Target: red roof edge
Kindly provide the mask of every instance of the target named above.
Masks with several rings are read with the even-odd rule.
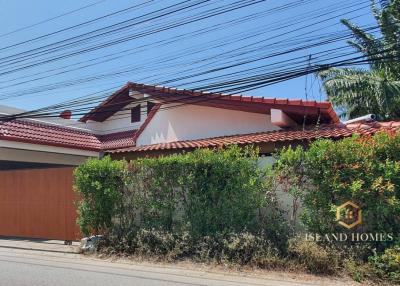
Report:
[[[162,93],[166,95],[176,95],[199,96],[210,96],[217,95],[221,99],[236,101],[261,103],[281,106],[285,106],[316,108],[321,109],[329,121],[325,123],[339,123],[340,121],[330,102],[323,102],[299,100],[288,99],[266,98],[263,97],[257,100],[255,98],[248,96],[241,96],[200,91],[178,89],[168,88],[164,86],[159,86],[127,82],[124,86],[115,92],[100,104],[80,119],[80,121],[85,122],[90,119],[95,117],[97,112],[105,108],[117,97],[128,89],[136,89],[151,94],[155,92]]]
[[[84,122],[91,119],[99,109],[105,106],[110,103],[113,99],[123,92],[130,88],[130,87],[132,84],[131,82],[127,82],[125,85],[116,91],[108,97],[102,102],[97,106],[90,111],[82,117],[79,120],[79,121]]]

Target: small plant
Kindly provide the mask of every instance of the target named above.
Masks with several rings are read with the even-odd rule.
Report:
[[[279,259],[279,252],[271,242],[267,240],[263,233],[253,234],[246,232],[240,233],[232,233],[226,236],[222,241],[222,248],[221,259],[224,261],[241,265],[252,265],[264,268],[271,268],[275,267],[277,262]]]
[[[369,260],[370,264],[385,278],[391,281],[396,283],[400,283],[400,245],[395,245],[394,247],[385,249],[384,253],[380,254],[376,254],[370,257]]]
[[[307,268],[310,272],[320,274],[332,274],[336,273],[340,268],[340,263],[341,259],[337,252],[332,249],[328,247],[324,247],[320,245],[313,241],[302,240],[298,238],[295,238],[289,241],[289,245],[288,252],[291,257],[297,260]]]
[[[361,282],[365,280],[371,280],[369,281],[377,280],[378,276],[376,270],[370,263],[366,263],[362,261],[355,259],[346,259],[344,262],[344,267],[349,276],[354,280],[358,282]]]
[[[136,246],[135,253],[137,255],[147,257],[152,257],[158,259],[164,259],[169,261],[178,259],[178,258],[182,257],[185,253],[189,251],[189,244],[190,242],[187,235],[183,234],[180,236],[164,231],[152,229],[150,230],[142,229],[137,232],[137,235],[135,241]]]

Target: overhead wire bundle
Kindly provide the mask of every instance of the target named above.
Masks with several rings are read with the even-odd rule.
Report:
[[[141,61],[87,76],[74,78],[0,94],[0,99],[44,93],[61,89],[114,79],[130,77],[139,82],[151,80],[153,84],[230,94],[248,91],[320,71],[330,67],[368,64],[368,60],[357,54],[343,42],[351,38],[352,34],[344,29],[322,33],[324,29],[331,27],[331,23],[346,15],[353,19],[364,16],[370,1],[343,1],[326,6],[326,9],[317,9],[307,12],[308,19],[301,14],[294,18],[277,21],[275,25],[267,24],[261,25],[235,33],[225,33],[223,36],[203,44],[195,44],[179,50],[165,53],[148,60],[146,65]],[[81,53],[88,53],[124,42],[133,42],[137,39],[163,33],[167,30],[174,29],[193,23],[261,3],[265,9],[231,18],[209,26],[202,27],[183,33],[140,44],[131,48],[108,54],[104,58],[96,57],[39,72],[26,76],[16,77],[9,81],[0,82],[0,90],[6,90],[17,86],[90,68],[103,63],[120,59],[130,55],[170,46],[185,40],[204,37],[213,32],[225,32],[244,23],[256,23],[265,16],[280,13],[316,2],[316,0],[293,1],[270,7],[268,1],[224,1],[183,1],[168,8],[151,11],[124,21],[72,37],[0,58],[0,76],[17,72],[21,69],[29,69],[55,61],[75,56]],[[107,94],[118,86],[114,86],[69,100],[3,119],[7,120],[19,118],[46,118],[57,117],[61,110],[70,109],[76,116],[83,115],[101,102]],[[302,53],[316,48],[311,65],[305,61]],[[373,25],[366,25],[364,29],[376,35],[380,28]],[[145,27],[141,26],[142,21],[149,22]],[[137,77],[143,73],[147,74],[142,77]],[[176,105],[186,103],[178,101]],[[141,29],[134,29],[137,24]],[[21,46],[31,43],[26,41]],[[133,27],[132,31],[125,27]],[[40,42],[40,38],[32,41]],[[218,4],[218,9],[212,6]],[[207,100],[205,97],[197,100]],[[110,40],[109,36],[116,37]]]

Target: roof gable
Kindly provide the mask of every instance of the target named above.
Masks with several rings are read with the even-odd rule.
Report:
[[[138,92],[147,94],[158,101],[162,104],[170,103],[185,104],[194,104],[226,109],[231,109],[257,113],[270,114],[271,109],[280,109],[289,115],[292,119],[298,123],[303,123],[304,119],[306,124],[312,124],[318,121],[321,123],[338,123],[339,119],[329,102],[323,102],[295,100],[270,98],[247,96],[205,92],[189,90],[183,90],[128,82],[125,86],[115,92],[103,102],[79,120],[84,122],[91,120],[100,122],[104,121],[115,113],[123,108],[130,103],[136,100],[129,96],[129,91],[133,90]]]

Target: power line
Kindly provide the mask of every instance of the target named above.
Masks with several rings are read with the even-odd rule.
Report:
[[[12,31],[1,34],[0,33],[0,38],[26,30],[30,29],[37,26],[44,24],[66,16],[86,9],[102,3],[106,1],[107,0],[101,0],[96,2],[80,7],[76,9],[71,10],[58,15],[41,21],[25,26],[16,29]]]

